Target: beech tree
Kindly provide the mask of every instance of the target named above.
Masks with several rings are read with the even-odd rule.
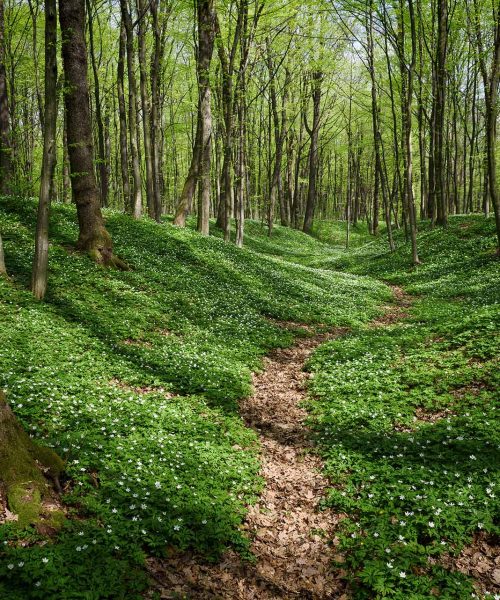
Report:
[[[46,0],[45,5],[45,89],[44,112],[44,145],[36,232],[35,239],[35,250],[32,274],[32,291],[36,298],[40,299],[44,297],[47,288],[49,241],[49,218],[51,199],[51,188],[56,160],[57,97],[57,0]]]
[[[7,80],[5,44],[5,31],[4,4],[3,0],[0,0],[0,194],[5,194],[9,192],[12,175],[11,144],[11,137],[10,114],[7,84]]]
[[[96,262],[108,265],[121,263],[113,255],[111,237],[105,227],[100,205],[100,199],[94,171],[94,163],[92,133],[87,76],[88,63],[85,36],[85,0],[59,0],[59,16],[62,40],[62,51],[65,81],[64,96],[67,126],[68,151],[70,164],[73,199],[76,205],[79,225],[79,236],[76,248],[87,252]]]

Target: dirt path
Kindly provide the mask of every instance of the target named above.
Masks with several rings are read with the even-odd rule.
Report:
[[[150,559],[149,568],[158,584],[156,588],[162,598],[180,598],[235,600],[307,599],[316,600],[343,597],[343,584],[330,567],[336,548],[327,542],[332,539],[339,517],[329,511],[318,511],[317,506],[329,483],[321,473],[321,460],[309,451],[310,443],[304,421],[308,413],[297,405],[304,399],[307,374],[303,371],[304,363],[315,348],[326,340],[345,333],[344,328],[329,333],[298,339],[294,346],[276,351],[264,360],[264,370],[253,377],[254,395],[241,403],[241,413],[247,424],[258,432],[262,447],[261,462],[265,488],[258,504],[251,507],[245,522],[245,528],[253,541],[252,550],[256,557],[256,564],[245,564],[234,552],[227,553],[218,565],[205,565],[196,557],[185,555],[166,560]]]
[[[244,526],[252,542],[251,549],[256,558],[255,564],[244,563],[236,553],[229,551],[217,565],[206,564],[198,557],[186,553],[166,560],[150,559],[147,565],[157,584],[154,589],[163,599],[272,600],[311,600],[346,599],[345,584],[331,566],[336,550],[330,541],[335,539],[335,529],[341,516],[330,511],[318,511],[318,505],[328,486],[328,481],[321,473],[322,461],[313,453],[305,421],[308,413],[298,405],[305,398],[307,374],[303,369],[306,361],[316,347],[328,340],[345,334],[347,330],[340,328],[326,333],[298,339],[292,347],[275,351],[264,360],[264,370],[253,377],[254,394],[240,403],[240,411],[247,424],[258,432],[262,448],[261,473],[265,481],[265,488],[258,503],[250,508]],[[369,326],[383,327],[397,322],[406,316],[412,299],[400,288],[393,285],[394,303],[383,307],[384,313]]]

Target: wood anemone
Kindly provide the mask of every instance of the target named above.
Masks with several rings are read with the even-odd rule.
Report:
[[[32,440],[21,426],[8,404],[4,394],[0,390],[0,484],[4,490],[9,510],[17,516],[17,523],[19,527],[25,527],[29,525],[39,525],[43,522],[53,528],[60,526],[64,520],[64,513],[59,510],[44,514],[44,501],[54,496],[54,490],[60,491],[59,477],[64,469],[64,462],[54,451],[49,448],[41,446]]]

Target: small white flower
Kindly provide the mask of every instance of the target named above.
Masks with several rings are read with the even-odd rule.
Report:
[[[406,573],[405,571],[401,571],[399,574],[400,578],[406,578]]]
[[[8,569],[11,570],[14,568],[14,564],[11,563],[7,565]]]
[[[433,521],[429,521],[428,524],[428,525],[430,528],[434,528],[435,527],[435,523]]]
[[[49,562],[49,559],[45,557],[43,559],[42,557],[42,562],[46,564],[47,563]]]
[[[155,481],[155,486],[157,489],[161,488],[161,482],[157,481],[156,483]]]

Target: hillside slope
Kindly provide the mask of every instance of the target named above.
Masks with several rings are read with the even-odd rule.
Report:
[[[239,530],[245,506],[260,489],[257,439],[237,415],[237,400],[249,394],[251,371],[259,368],[261,356],[272,348],[289,344],[294,337],[274,320],[287,320],[330,325],[356,325],[376,314],[378,304],[389,296],[387,288],[373,279],[311,268],[291,261],[299,243],[315,256],[327,259],[332,250],[300,233],[280,228],[270,242],[256,225],[249,227],[251,249],[240,250],[215,238],[203,238],[196,233],[108,212],[106,220],[118,253],[133,269],[129,272],[104,270],[72,250],[76,234],[74,208],[54,206],[51,231],[49,291],[45,303],[35,302],[28,290],[35,221],[35,202],[3,199],[0,203],[0,222],[10,279],[0,279],[0,388],[4,388],[15,414],[34,437],[51,446],[68,462],[64,498],[70,517],[63,531],[48,545],[35,529],[19,532],[12,523],[0,526],[0,597],[8,599],[81,597],[130,599],[145,585],[141,573],[143,554],[163,554],[169,547],[192,548],[214,556],[229,544],[243,549],[246,543]]]
[[[454,217],[447,229],[424,227],[418,237],[422,265],[412,269],[410,250],[398,233],[398,252],[388,254],[385,240],[374,241],[349,254],[317,261],[320,265],[384,279],[414,295],[409,297],[396,287],[401,307],[371,325],[356,326],[347,337],[322,345],[310,361],[309,368],[315,373],[310,390],[312,422],[333,485],[325,505],[347,516],[338,535],[339,567],[344,568],[355,598],[390,598],[424,600],[433,597],[461,599],[500,596],[500,571],[498,567],[500,524],[500,422],[498,418],[500,379],[500,264],[494,256],[494,223],[479,217]]]

